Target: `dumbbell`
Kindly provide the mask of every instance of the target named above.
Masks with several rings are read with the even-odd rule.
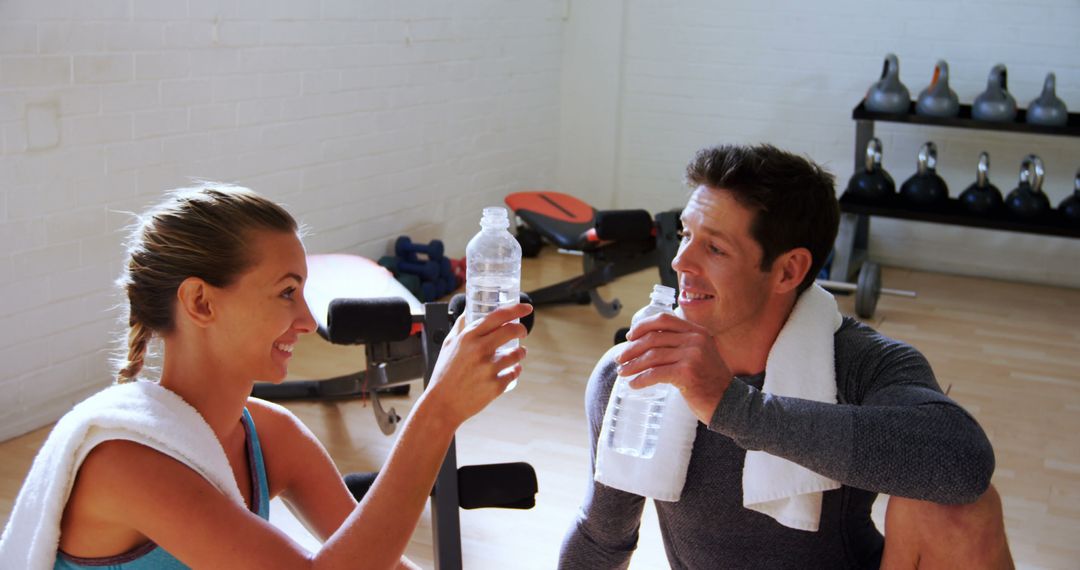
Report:
[[[379,264],[388,269],[395,274],[403,273],[415,275],[426,281],[433,281],[438,278],[440,271],[440,264],[435,261],[410,261],[396,257],[386,256],[379,259]]]
[[[421,295],[421,281],[419,277],[415,275],[406,273],[398,273],[395,277],[403,286],[415,296],[419,298]]]
[[[436,287],[434,282],[429,281],[425,281],[420,284],[420,290],[421,292],[419,296],[423,302],[432,302],[439,298]]]
[[[391,272],[395,278],[400,283],[415,296],[422,301],[430,301],[434,299],[434,290],[428,281],[422,281],[419,276],[411,273],[402,273],[398,267],[399,261],[396,257],[390,256],[383,256],[378,260],[378,264]],[[423,285],[427,285],[426,289]]]
[[[406,273],[402,273],[400,278],[411,278],[416,280],[416,290],[410,289],[418,299],[424,302],[429,302],[440,298],[452,292],[456,289],[452,276],[439,276],[434,279],[421,281],[418,276]]]
[[[433,287],[435,298],[441,298],[451,291],[445,278],[440,276],[430,282]]]
[[[431,260],[436,261],[443,258],[444,254],[444,246],[441,240],[433,240],[427,245],[415,243],[414,244],[408,236],[400,236],[395,243],[395,254],[400,258],[412,262],[417,260],[417,253],[425,254]]]
[[[856,296],[855,301],[856,314],[863,318],[871,318],[874,314],[879,297],[884,294],[914,298],[918,295],[913,291],[885,288],[881,287],[881,270],[878,264],[871,262],[864,262],[860,270],[856,284],[819,279],[815,282],[827,290],[854,292]]]
[[[452,292],[457,289],[457,285],[455,277],[451,274],[449,275],[442,275],[438,280],[442,287],[443,291],[442,295],[448,294]]]

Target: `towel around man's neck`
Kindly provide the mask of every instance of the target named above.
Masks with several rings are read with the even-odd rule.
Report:
[[[816,284],[802,293],[767,356],[766,371],[762,392],[765,398],[776,396],[793,397],[821,402],[837,403],[835,368],[834,336],[843,321],[833,296]],[[787,527],[814,532],[818,531],[822,502],[822,492],[839,488],[840,483],[792,462],[761,451],[747,451],[743,471],[743,503],[745,507],[768,515]]]
[[[153,382],[139,381],[111,386],[80,403],[58,421],[37,455],[18,495],[7,526],[0,538],[0,568],[52,569],[59,544],[61,518],[79,466],[96,444],[115,439],[130,440],[155,449],[187,465],[213,484],[220,492],[240,504],[244,503],[223,448],[210,427],[196,410],[176,394]]]

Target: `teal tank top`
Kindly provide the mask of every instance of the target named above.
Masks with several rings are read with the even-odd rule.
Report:
[[[53,570],[178,570],[189,568],[153,542],[149,542],[128,552],[114,556],[102,558],[83,558],[71,556],[58,550]],[[269,520],[269,499],[267,479],[261,448],[254,423],[246,407],[242,417],[245,431],[249,470],[251,474],[252,494],[252,511],[265,520]]]

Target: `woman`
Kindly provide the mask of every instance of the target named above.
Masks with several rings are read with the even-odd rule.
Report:
[[[173,392],[198,412],[222,447],[243,501],[232,500],[189,466],[146,445],[117,438],[96,444],[81,463],[62,514],[55,568],[114,567],[162,567],[293,568],[335,568],[412,566],[402,555],[427,500],[448,445],[457,427],[496,398],[520,374],[524,348],[497,357],[494,350],[511,339],[525,337],[524,326],[510,322],[531,312],[530,305],[502,309],[468,327],[460,318],[445,342],[428,388],[420,395],[372,489],[357,505],[327,452],[307,428],[285,408],[248,397],[255,380],[283,381],[296,339],[316,327],[303,296],[307,260],[295,220],[281,207],[247,189],[219,186],[179,192],[144,216],[129,245],[130,260],[121,282],[130,303],[128,353],[117,382],[135,382],[151,339],[159,336],[164,346],[159,386]],[[280,495],[325,543],[313,556],[266,521],[266,500]]]

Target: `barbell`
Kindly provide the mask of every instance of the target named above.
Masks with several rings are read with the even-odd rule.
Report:
[[[855,292],[855,310],[857,315],[863,318],[872,318],[880,295],[883,294],[913,298],[917,297],[917,293],[913,291],[881,287],[881,269],[878,264],[871,262],[864,262],[860,269],[856,283],[818,279],[816,283],[828,290],[850,292]]]

